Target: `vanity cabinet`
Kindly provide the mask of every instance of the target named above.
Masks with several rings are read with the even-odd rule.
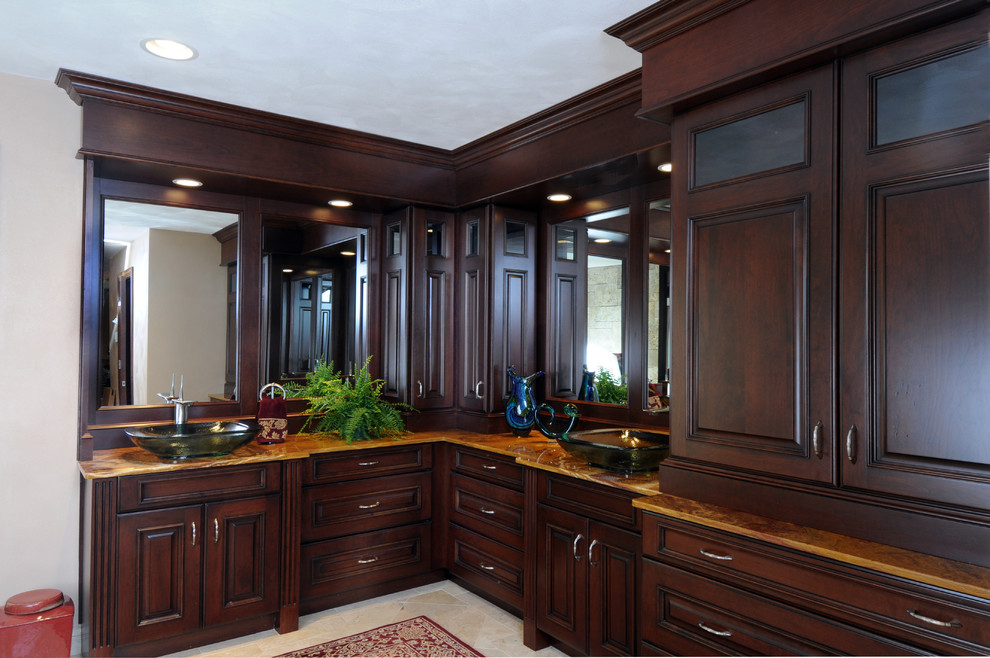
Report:
[[[536,213],[500,207],[490,204],[460,213],[455,249],[457,256],[457,296],[459,312],[457,341],[459,358],[456,379],[458,408],[481,415],[503,411],[505,399],[510,391],[505,369],[513,365],[520,376],[537,371],[536,344]],[[489,426],[480,424],[478,430],[489,431]]]
[[[526,519],[524,492],[524,468],[510,457],[460,446],[452,446],[452,467],[448,499],[450,527],[448,572],[516,614],[522,615],[524,601],[524,534]]]
[[[413,579],[428,575],[431,569],[432,445],[423,444],[402,447],[360,450],[312,455],[305,461],[302,474],[300,592],[304,614],[423,583]]]
[[[791,654],[899,655],[982,655],[988,651],[990,603],[984,600],[876,572],[683,521],[649,514],[644,516],[643,553],[642,653],[646,655],[768,655]]]
[[[674,331],[675,369],[670,459],[661,470],[664,491],[986,566],[990,541],[990,466],[985,405],[990,393],[990,243],[986,150],[990,137],[986,115],[986,10],[977,15],[675,114],[672,136],[676,177],[673,222],[675,314],[682,316]]]
[[[639,586],[641,543],[641,513],[630,504],[634,494],[564,476],[540,473],[537,480],[536,543],[536,626],[543,633],[567,645],[571,650],[583,655],[637,655],[638,647],[636,614]]]
[[[281,513],[281,466],[278,462],[111,478],[89,482],[93,531],[90,544],[89,586],[93,593],[88,617],[91,654],[144,654],[177,649],[273,626],[280,607],[280,538],[283,532]],[[231,626],[231,622],[246,621],[248,625]]]

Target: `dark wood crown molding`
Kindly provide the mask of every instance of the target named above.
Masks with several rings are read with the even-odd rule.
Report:
[[[641,52],[733,9],[750,0],[662,0],[606,29],[606,33],[621,40],[628,46]]]

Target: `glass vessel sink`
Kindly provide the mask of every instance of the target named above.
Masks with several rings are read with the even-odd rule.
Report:
[[[251,441],[260,430],[260,425],[254,422],[236,421],[210,421],[126,428],[125,432],[134,444],[160,457],[172,459],[225,455]]]
[[[615,428],[600,429],[566,433],[556,440],[569,454],[586,461],[591,465],[617,471],[634,472],[657,470],[661,461],[669,455],[669,437],[664,434],[640,430]]]

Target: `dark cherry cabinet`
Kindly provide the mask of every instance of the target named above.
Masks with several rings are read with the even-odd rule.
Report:
[[[974,563],[989,564],[985,547],[990,540],[990,456],[986,409],[990,391],[990,241],[987,152],[989,139],[986,10],[965,19],[923,32],[689,110],[674,116],[673,149],[677,178],[674,194],[674,309],[684,311],[674,330],[675,380],[672,413],[672,458],[661,470],[666,492]]]
[[[537,369],[536,346],[536,217],[535,213],[489,205],[460,213],[455,248],[457,258],[458,364],[456,379],[458,408],[468,412],[489,413],[503,411],[505,398],[510,392],[506,368],[514,365],[518,374],[529,374]]]
[[[638,513],[631,507],[631,496],[620,491],[551,474],[541,481],[541,494],[536,513],[536,625],[539,630],[584,655],[637,655],[638,646],[636,617],[641,548]],[[568,505],[563,495],[577,494],[576,505]],[[623,506],[628,506],[628,520],[622,522]]]

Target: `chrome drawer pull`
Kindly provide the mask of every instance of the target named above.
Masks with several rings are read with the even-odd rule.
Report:
[[[487,571],[494,571],[496,567],[489,565],[484,564],[486,563],[481,562],[480,561],[479,566],[480,568]]]
[[[219,543],[219,538],[220,530],[218,520],[215,516],[214,521],[214,539],[215,543]]]
[[[723,631],[716,630],[706,625],[703,621],[699,621],[698,626],[703,630],[711,634],[722,637],[732,637],[733,633],[727,630]]]
[[[823,456],[822,433],[824,428],[822,422],[818,421],[816,425],[814,426],[812,434],[812,447],[817,458],[821,459]]]
[[[373,563],[378,561],[378,557],[374,555],[374,557],[366,559],[361,559],[357,560],[358,564],[363,564],[361,565]]]
[[[482,507],[478,510],[482,513],[488,515],[494,515],[496,512],[493,510]]]
[[[373,466],[378,464],[380,462],[376,461],[368,461],[364,462],[359,462],[358,465],[361,466]]]
[[[372,504],[362,505],[358,505],[359,509],[372,509],[377,507],[380,506],[380,501],[376,501],[376,502]]]
[[[922,615],[911,609],[907,609],[906,612],[912,617],[923,622],[940,627],[945,627],[958,628],[962,627],[962,623],[956,619],[946,622]]]
[[[711,552],[703,548],[699,550],[700,554],[706,557],[717,560],[726,561],[732,561],[733,557],[730,555],[723,555]]]
[[[588,553],[588,558],[590,566],[596,566],[599,564],[593,560],[593,551],[595,547],[598,543],[597,539],[594,539],[589,546]]]
[[[497,466],[493,465],[489,465],[485,464],[487,465],[482,465],[482,469],[489,470],[493,471],[497,469]]]
[[[196,523],[192,521],[191,525],[192,541],[192,546],[196,546],[197,536],[197,530]]]
[[[856,446],[857,428],[855,424],[849,428],[846,437],[846,451],[848,460],[852,463],[855,463],[857,458],[856,451]]]
[[[581,557],[580,553],[578,551],[578,545],[582,538],[583,540],[583,535],[579,533],[575,538],[573,542],[572,548],[572,552],[573,556],[576,561],[580,561]]]

